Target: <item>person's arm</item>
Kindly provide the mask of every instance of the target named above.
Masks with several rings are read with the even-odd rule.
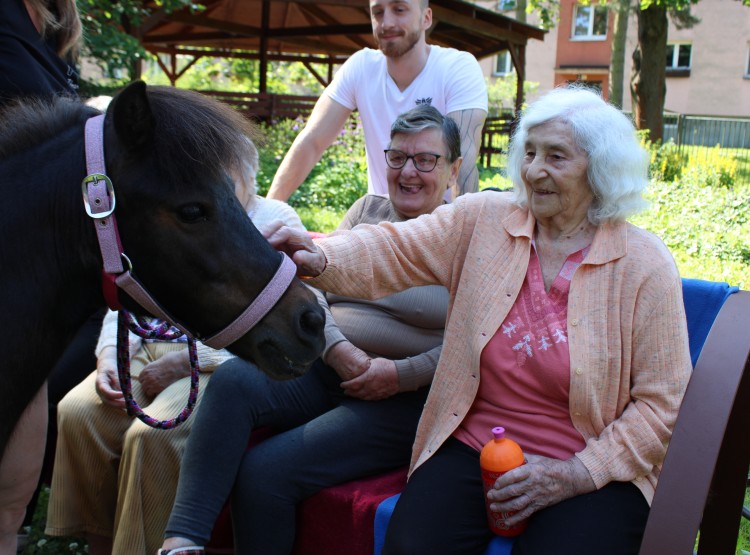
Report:
[[[386,398],[401,392],[412,391],[431,383],[442,349],[442,344],[416,356],[398,360],[394,360],[380,357],[371,359],[369,366],[362,374],[341,384],[346,394],[364,400],[378,400]]]
[[[460,131],[462,163],[460,168],[457,183],[452,193],[453,199],[462,194],[478,191],[478,180],[477,159],[481,142],[482,131],[487,114],[484,110],[476,109],[460,110],[446,114],[457,122]]]
[[[352,111],[346,108],[323,93],[317,102],[306,125],[294,141],[290,149],[285,156],[275,175],[271,186],[266,197],[272,199],[286,201],[296,191],[315,165],[320,159],[325,149],[331,145],[341,130]]]

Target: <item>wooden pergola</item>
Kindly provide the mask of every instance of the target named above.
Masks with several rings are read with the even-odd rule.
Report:
[[[343,63],[350,55],[364,47],[375,48],[367,0],[199,0],[207,9],[194,13],[187,9],[169,14],[156,8],[154,2],[150,0],[146,3],[154,9],[154,15],[140,26],[131,30],[149,52],[166,56],[170,63],[158,62],[173,84],[191,65],[204,56],[246,58],[260,60],[259,94],[266,94],[268,63],[276,60],[301,62],[324,87],[331,81],[335,65]],[[523,101],[523,83],[525,79],[525,48],[529,39],[543,40],[545,31],[461,0],[430,0],[434,23],[428,33],[428,42],[467,51],[480,59],[508,49],[518,76],[515,107],[519,109]],[[185,56],[191,60],[187,66],[178,69],[177,56]],[[312,64],[322,64],[328,68],[324,76]]]

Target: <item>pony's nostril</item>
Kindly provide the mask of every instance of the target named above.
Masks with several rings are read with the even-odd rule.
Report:
[[[324,314],[320,307],[316,307],[317,310],[306,310],[301,314],[299,322],[301,330],[304,334],[313,337],[318,336],[322,331],[325,321]]]

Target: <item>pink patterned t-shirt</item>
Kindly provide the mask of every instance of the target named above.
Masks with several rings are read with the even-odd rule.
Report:
[[[507,436],[518,442],[524,451],[566,461],[585,446],[584,440],[571,421],[569,407],[570,360],[567,339],[567,315],[568,295],[572,276],[587,254],[589,246],[570,255],[547,293],[545,289],[540,263],[532,245],[527,273],[517,299],[504,322],[483,350],[480,360],[481,378],[478,393],[468,414],[453,435],[461,441],[478,450],[492,437],[491,429],[496,426],[505,426]]]

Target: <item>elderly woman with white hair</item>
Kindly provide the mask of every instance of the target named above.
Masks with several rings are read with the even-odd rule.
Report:
[[[125,403],[117,375],[117,313],[109,311],[105,318],[96,350],[97,369],[63,398],[58,407],[58,439],[48,512],[46,533],[55,536],[86,536],[90,555],[117,553],[126,554],[155,553],[162,542],[163,531],[170,513],[178,481],[181,457],[194,420],[190,418],[169,432],[148,426],[125,412]],[[131,369],[134,399],[153,417],[161,420],[176,417],[187,401],[191,373],[186,338],[170,341],[143,340],[130,332]],[[258,166],[258,151],[249,139],[246,157],[241,168],[237,168],[226,178],[234,180],[236,196],[258,229],[275,221],[280,221],[302,232],[306,232],[296,212],[285,203],[256,195],[256,174]],[[198,343],[198,353],[201,371],[198,407],[212,372],[222,362],[232,357],[226,350],[216,351]]]
[[[528,518],[528,528],[514,543],[513,554],[570,554],[637,553],[669,439],[691,369],[680,277],[671,254],[657,237],[625,221],[645,205],[641,195],[647,183],[647,156],[638,143],[631,121],[595,93],[577,86],[553,90],[529,106],[522,116],[510,146],[508,172],[514,183],[514,193],[487,192],[464,196],[426,216],[399,224],[360,227],[314,242],[287,228],[276,229],[270,242],[292,254],[301,275],[311,277],[309,284],[340,294],[373,299],[415,285],[442,284],[451,292],[444,347],[416,435],[408,483],[396,506],[385,540],[384,554],[482,554],[492,536],[487,524],[478,453],[499,424],[521,445],[528,462],[500,476],[488,494],[493,510],[511,513],[504,521],[510,527]]]

